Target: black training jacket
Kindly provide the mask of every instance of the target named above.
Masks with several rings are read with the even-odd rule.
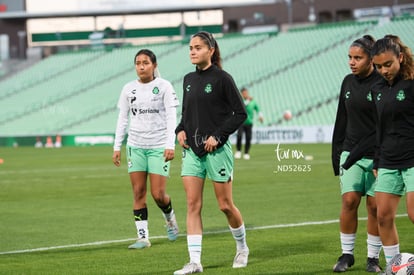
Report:
[[[376,141],[376,123],[377,119],[376,115],[375,104],[372,99],[371,88],[375,83],[381,80],[381,76],[375,70],[367,78],[360,78],[352,74],[347,75],[343,81],[341,87],[337,112],[332,141],[332,163],[335,176],[339,175],[340,161],[340,156],[343,151],[349,151],[350,155],[342,167],[346,169],[350,167],[357,161],[363,157],[374,158]]]
[[[379,122],[377,132],[378,142],[380,146],[375,166],[379,168],[396,169],[400,169],[414,167],[414,80],[403,80],[400,76],[395,79],[391,87],[385,79],[373,87],[373,96],[377,109]]]
[[[204,149],[204,141],[211,136],[215,137],[218,142],[220,147],[226,142],[231,134],[237,130],[247,117],[247,113],[239,92],[232,77],[226,72],[220,69],[217,66],[213,65],[203,71],[197,69],[184,77],[183,88],[182,118],[176,129],[176,134],[182,130],[186,131],[187,142],[196,155],[201,157],[207,153]]]

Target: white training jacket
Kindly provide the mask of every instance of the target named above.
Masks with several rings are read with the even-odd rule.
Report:
[[[156,78],[148,83],[141,83],[137,80],[132,81],[124,85],[118,102],[119,114],[116,129],[114,147],[114,151],[120,151],[129,123],[128,137],[127,142],[128,145],[145,149],[159,148],[174,149],[175,145],[176,110],[179,103],[175,92],[170,82],[161,78]]]

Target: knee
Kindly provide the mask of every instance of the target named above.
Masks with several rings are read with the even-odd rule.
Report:
[[[159,192],[152,192],[152,196],[154,200],[157,205],[162,206],[165,204],[165,192],[161,191],[157,191]]]
[[[377,207],[375,203],[371,203],[367,205],[367,211],[369,215],[374,216],[376,217],[377,215]]]
[[[223,212],[226,216],[230,215],[233,211],[234,207],[230,202],[226,201],[222,202],[219,203],[219,208],[221,212]]]
[[[375,207],[369,207],[368,210],[367,209],[369,215],[376,217],[377,215],[377,208]]]
[[[190,213],[201,213],[202,206],[202,202],[197,200],[195,200],[187,199],[187,211]]]
[[[390,223],[390,220],[386,218],[382,217],[377,217],[378,226],[382,228],[387,227],[389,227]]]
[[[391,215],[387,213],[381,212],[377,212],[377,218],[378,226],[381,227],[387,227],[393,224],[394,222],[394,217]]]
[[[145,199],[146,195],[146,191],[144,190],[134,190],[133,195],[135,201],[140,201],[144,199]]]
[[[356,210],[358,208],[359,204],[359,202],[355,197],[351,196],[344,196],[342,200],[342,208],[348,211]]]
[[[227,217],[231,212],[231,211],[229,207],[227,206],[220,206],[219,208],[221,212],[223,212]]]

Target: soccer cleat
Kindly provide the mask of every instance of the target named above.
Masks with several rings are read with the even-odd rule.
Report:
[[[350,267],[354,264],[354,256],[351,254],[342,254],[338,259],[337,263],[334,265],[333,270],[335,272],[344,272]]]
[[[237,251],[236,255],[233,262],[233,268],[242,268],[247,266],[248,262],[249,250],[240,250],[242,251]]]
[[[379,259],[377,258],[367,258],[367,262],[366,271],[369,272],[375,272],[377,273],[382,271],[382,269],[379,265]]]
[[[178,225],[174,214],[169,221],[168,221],[166,225],[167,231],[167,236],[170,241],[174,241],[177,239],[179,231]]]
[[[136,242],[128,246],[129,249],[143,249],[151,246],[151,244],[149,240],[147,239],[138,239]]]
[[[244,154],[243,158],[245,159],[243,160],[250,160],[250,155],[248,154]]]
[[[189,262],[191,263],[187,263],[182,269],[178,270],[173,273],[175,275],[183,275],[188,274],[201,273],[203,272],[203,268],[201,264],[200,263],[196,264],[198,263]]]
[[[236,151],[236,153],[234,155],[235,159],[240,159],[242,154],[241,153],[240,151]]]

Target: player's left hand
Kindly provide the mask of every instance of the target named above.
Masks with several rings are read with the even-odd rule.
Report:
[[[212,152],[217,149],[218,143],[218,141],[212,136],[210,136],[205,142],[204,149],[208,152]]]

